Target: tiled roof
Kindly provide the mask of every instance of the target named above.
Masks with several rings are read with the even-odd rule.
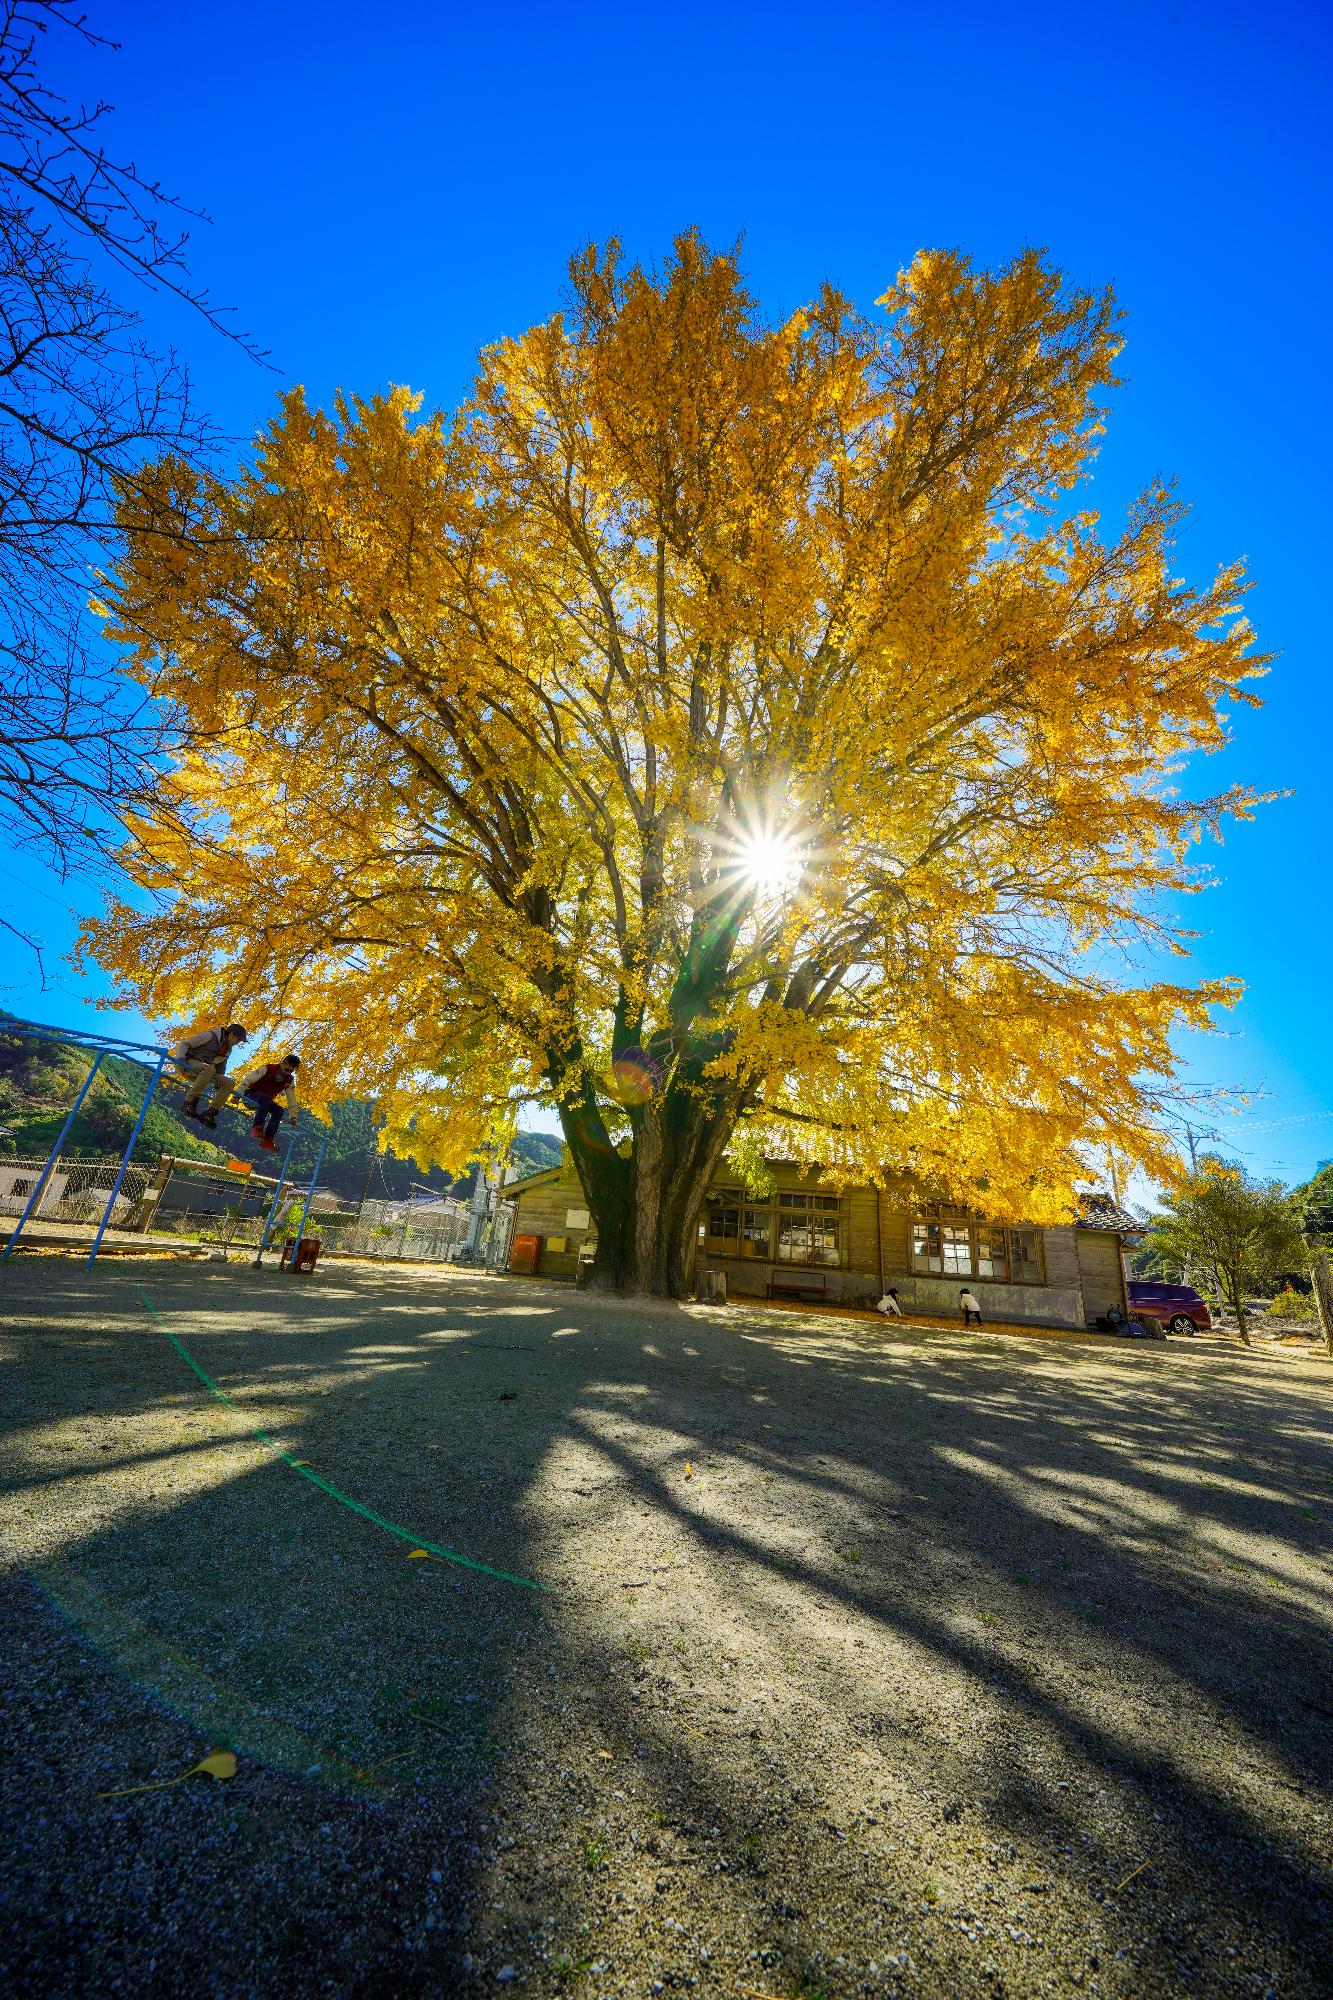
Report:
[[[1146,1225],[1107,1193],[1082,1193],[1078,1198],[1080,1212],[1075,1222],[1075,1228],[1115,1232],[1119,1234],[1138,1236],[1144,1233]]]

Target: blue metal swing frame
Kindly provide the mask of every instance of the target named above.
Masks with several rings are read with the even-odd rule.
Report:
[[[150,1105],[168,1063],[174,1059],[170,1050],[124,1037],[0,1016],[0,1034],[31,1040],[55,1040],[90,1051],[94,1059],[0,1257],[0,1264],[10,1260],[28,1221],[38,1207],[58,1158],[93,1082],[106,1056],[120,1056],[142,1063],[144,1057],[151,1057],[151,1074],[118,1167],[85,1267],[93,1268]],[[295,1134],[290,1128],[278,1181],[254,1264],[258,1266],[269,1240],[283,1186]],[[320,1173],[328,1135],[323,1133],[314,1171],[305,1195],[300,1227],[302,1232]]]

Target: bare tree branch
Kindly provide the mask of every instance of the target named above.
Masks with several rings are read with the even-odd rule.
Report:
[[[121,835],[115,815],[144,801],[175,728],[171,711],[128,686],[102,654],[89,598],[111,546],[117,492],[165,450],[198,463],[221,441],[193,402],[187,369],[173,351],[159,352],[142,336],[139,312],[119,294],[116,280],[183,303],[257,359],[255,346],[227,328],[224,315],[189,278],[182,219],[195,214],[130,163],[114,160],[101,142],[108,104],[72,107],[42,82],[40,38],[57,30],[109,51],[116,47],[89,27],[70,0],[10,0],[0,8],[0,830],[15,845],[31,848],[60,874],[102,864]]]

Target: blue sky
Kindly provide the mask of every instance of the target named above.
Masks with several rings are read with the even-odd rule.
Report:
[[[867,306],[920,246],[959,244],[983,262],[1041,243],[1081,282],[1113,285],[1128,316],[1124,376],[1090,496],[1112,523],[1151,474],[1172,474],[1193,507],[1179,569],[1196,582],[1239,554],[1256,579],[1249,607],[1263,646],[1281,653],[1259,713],[1237,716],[1235,746],[1196,774],[1209,790],[1235,779],[1295,793],[1231,833],[1214,859],[1222,885],[1191,905],[1199,974],[1238,973],[1248,992],[1220,1038],[1192,1039],[1186,1051],[1194,1078],[1264,1093],[1241,1121],[1226,1120],[1227,1150],[1290,1181],[1333,1153],[1329,803],[1333,742],[1324,596],[1329,564],[1329,14],[1316,6],[954,7],[777,6],[452,8],[405,0],[376,9],[284,0],[196,9],[152,0],[89,1],[93,23],[123,44],[119,56],[52,48],[48,71],[68,95],[114,102],[114,147],[212,214],[195,239],[194,270],[271,352],[277,373],[263,373],[200,326],[158,315],[154,327],[188,352],[203,400],[236,436],[252,434],[284,382],[302,381],[315,398],[405,381],[446,407],[465,390],[477,347],[552,310],[573,248],[616,232],[633,253],[653,258],[690,222],[721,244],[743,235],[747,270],[771,313],[789,310],[828,276]],[[48,948],[48,991],[9,953],[3,1005],[41,1018],[87,1023],[99,988],[60,963],[88,889],[52,882],[30,855],[7,855],[0,883]]]

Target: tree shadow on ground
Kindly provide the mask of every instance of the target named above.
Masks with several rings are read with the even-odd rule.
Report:
[[[49,1265],[6,1273],[16,1415],[3,1501],[32,1599],[12,1662],[20,1780],[5,1793],[27,1930],[10,1973],[18,1992],[102,1991],[107,1969],[221,1992],[491,1992],[504,1972],[529,1991],[786,1990],[936,1995],[1033,1991],[1319,1993],[1329,1904],[1326,1836],[1328,1598],[1317,1567],[1330,1505],[1326,1419],[1277,1363],[1237,1353],[1099,1349],[615,1303],[537,1285],[331,1272],[317,1287],[229,1270],[79,1273]],[[413,1534],[551,1588],[548,1595],[425,1559],[287,1468],[246,1427],[258,1425],[331,1483]],[[206,1738],[235,1740],[240,1776],[116,1801],[95,1794],[189,1767]],[[71,1856],[98,1892],[86,1977],[70,1957]],[[215,1402],[145,1318],[138,1288],[239,1408]]]

